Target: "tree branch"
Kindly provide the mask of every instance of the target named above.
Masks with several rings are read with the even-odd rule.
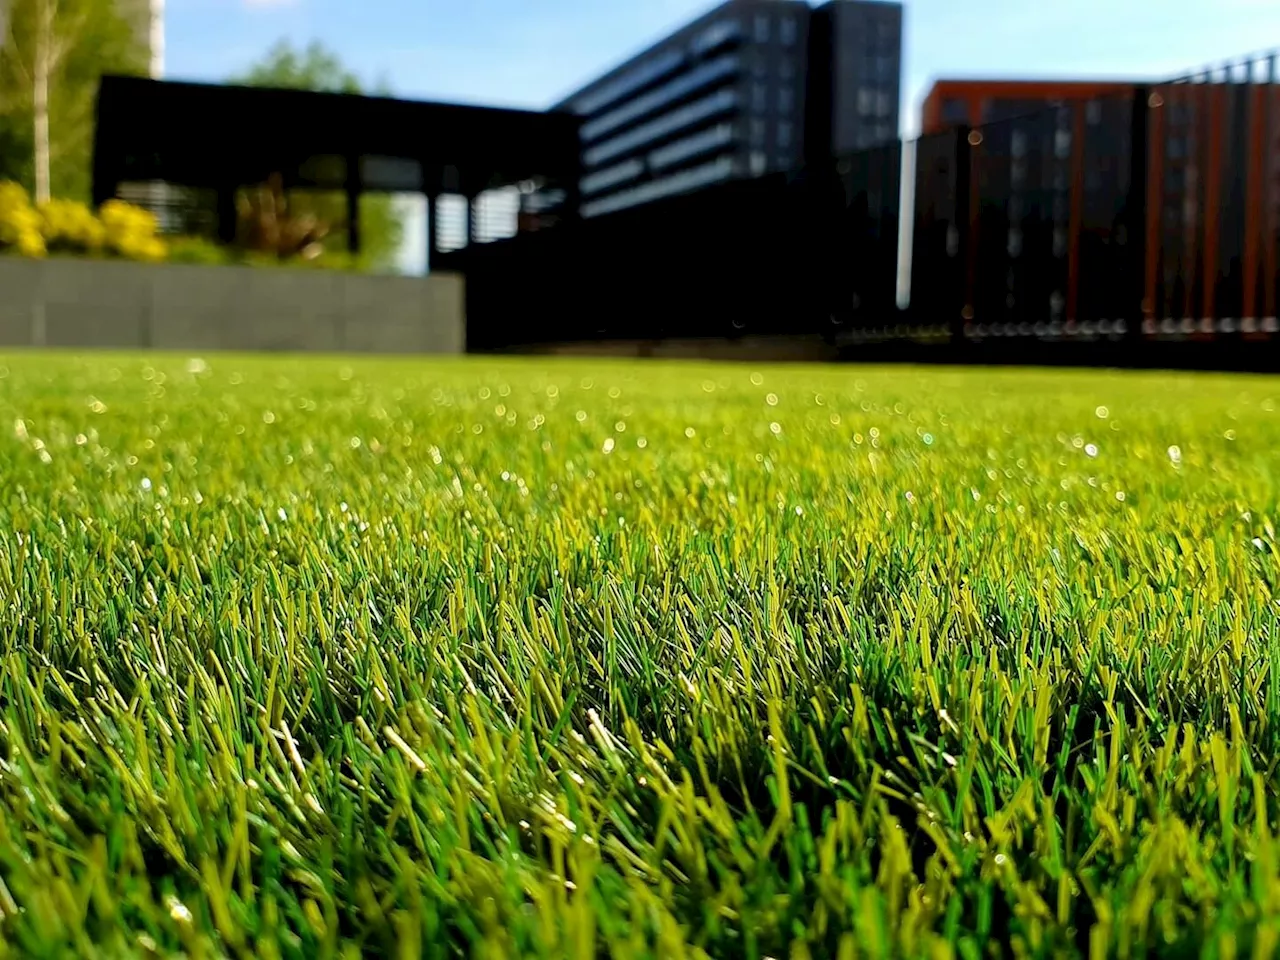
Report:
[[[21,46],[18,40],[13,13],[13,5],[11,4],[8,9],[6,20],[5,42],[4,47],[12,52],[12,56],[6,58],[14,67],[19,74],[18,78],[24,88],[30,88],[32,81],[31,71],[23,61],[20,54]]]

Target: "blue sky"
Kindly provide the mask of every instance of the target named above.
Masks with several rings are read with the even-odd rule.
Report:
[[[174,79],[220,80],[248,65],[282,36],[300,43],[320,39],[367,81],[386,80],[396,95],[541,108],[694,15],[717,4],[711,0],[167,0],[167,74]],[[1280,45],[1280,0],[907,0],[903,123],[909,133],[917,122],[919,100],[931,80],[940,76],[1130,76],[1178,74],[1189,68]]]

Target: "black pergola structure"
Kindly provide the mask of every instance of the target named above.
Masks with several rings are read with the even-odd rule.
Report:
[[[101,82],[97,103],[93,177],[94,200],[97,205],[119,195],[122,184],[162,183],[210,191],[216,196],[217,233],[224,242],[236,238],[236,191],[278,178],[285,189],[304,188],[346,191],[348,210],[348,248],[354,253],[360,248],[359,197],[364,192],[419,192],[430,200],[429,246],[434,267],[441,252],[439,198],[452,195],[466,198],[463,244],[477,239],[473,200],[488,190],[518,185],[528,202],[522,204],[521,221],[525,226],[539,221],[529,213],[551,204],[558,218],[575,215],[580,163],[577,117],[565,112],[540,112],[327,93],[160,81],[107,75]]]

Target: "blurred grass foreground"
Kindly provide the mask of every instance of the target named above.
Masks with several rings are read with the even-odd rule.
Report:
[[[8,956],[883,957],[1273,955],[1280,930],[1276,534],[1280,386],[1270,379],[1215,376],[471,360],[423,361],[27,354],[0,359],[0,627],[0,942]]]

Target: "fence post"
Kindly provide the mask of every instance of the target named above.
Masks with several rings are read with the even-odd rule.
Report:
[[[1147,304],[1147,243],[1158,242],[1156,237],[1148,237],[1147,205],[1149,200],[1150,154],[1150,131],[1149,116],[1151,89],[1145,85],[1138,85],[1133,92],[1130,140],[1130,166],[1125,220],[1126,250],[1124,257],[1126,285],[1125,305],[1126,341],[1133,343],[1141,339]]]
[[[970,260],[974,241],[971,219],[972,166],[971,159],[973,129],[965,125],[956,128],[954,146],[955,213],[952,227],[957,235],[956,259],[959,264],[960,293],[958,307],[950,318],[951,338],[954,347],[965,343],[965,325],[972,319],[971,298],[973,287],[973,270],[976,265]]]
[[[346,157],[346,174],[344,187],[347,213],[347,249],[350,254],[355,255],[360,253],[362,244],[360,208],[360,202],[363,185],[363,172],[361,168],[361,156],[353,154]]]
[[[238,217],[236,202],[236,187],[233,183],[228,181],[219,185],[216,190],[216,209],[217,231],[219,241],[224,244],[234,243],[237,237]]]

